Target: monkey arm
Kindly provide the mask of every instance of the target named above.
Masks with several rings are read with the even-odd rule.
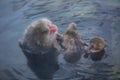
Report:
[[[56,33],[56,40],[57,40],[62,42],[63,41],[63,37],[60,33]]]
[[[80,39],[81,44],[84,46],[89,46],[89,44]]]
[[[62,45],[63,40],[63,36],[59,33],[55,34],[57,35],[56,38],[58,45],[60,45],[61,48],[64,49],[66,48]]]
[[[89,57],[91,53],[90,48],[91,50],[91,46],[87,43],[84,42],[83,44],[84,48],[84,53],[85,51],[84,58],[88,58]]]

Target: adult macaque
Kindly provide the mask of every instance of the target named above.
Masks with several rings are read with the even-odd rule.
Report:
[[[25,31],[24,37],[21,43],[26,46],[30,48],[31,49],[36,52],[42,50],[44,50],[47,51],[45,50],[51,47],[51,45],[55,46],[53,45],[56,40],[57,26],[53,24],[52,23],[51,21],[45,18],[41,19],[40,19],[36,21],[35,21],[29,25]]]
[[[95,61],[101,60],[105,52],[104,48],[105,46],[105,42],[103,38],[99,37],[92,37],[94,38],[90,39],[90,41],[88,45],[88,46],[85,47],[85,49],[86,53],[84,57],[88,57],[90,54],[91,59]]]
[[[60,46],[57,43],[56,38],[57,30],[57,26],[55,25],[49,20],[45,18],[41,19],[35,21],[29,25],[25,31],[24,37],[23,38],[19,43],[20,46],[26,57],[27,57],[28,63],[29,66],[38,77],[43,80],[51,80],[53,76],[53,75],[55,72],[59,67],[57,63],[58,50]]]
[[[63,36],[62,34],[63,40],[62,44],[64,47],[64,58],[67,62],[74,63],[78,62],[81,56],[81,51],[82,41],[81,41],[79,33],[76,31],[77,28],[75,23],[71,23],[68,28],[64,31]]]

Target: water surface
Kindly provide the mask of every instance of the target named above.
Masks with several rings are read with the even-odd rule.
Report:
[[[100,36],[104,38],[106,42],[106,46],[105,48],[107,57],[104,57],[101,61],[95,62],[90,59],[81,58],[79,63],[77,64],[70,64],[65,62],[60,56],[59,60],[60,68],[54,75],[54,80],[120,80],[120,49],[119,51],[120,45],[120,30],[120,0],[1,0],[0,5],[0,80],[39,80],[36,76],[27,65],[25,56],[24,55],[20,49],[18,45],[18,40],[22,38],[23,34],[24,31],[27,25],[33,21],[39,18],[46,17],[52,20],[59,28],[59,32],[62,33],[64,29],[68,26],[69,23],[73,22],[77,23],[78,27],[78,32],[79,30],[82,39],[86,41],[87,41],[93,36]]]

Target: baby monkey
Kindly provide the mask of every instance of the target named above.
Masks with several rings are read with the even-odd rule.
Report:
[[[76,31],[77,27],[75,23],[71,23],[65,31],[64,31],[62,36],[63,40],[62,44],[64,48],[64,58],[67,62],[74,63],[78,62],[81,57],[81,48],[82,42],[81,42],[79,33]]]
[[[91,38],[89,43],[86,47],[85,45],[85,52],[86,52],[84,56],[86,59],[89,55],[91,59],[95,61],[101,60],[105,52],[104,48],[105,46],[105,42],[103,38],[101,37],[95,37]]]

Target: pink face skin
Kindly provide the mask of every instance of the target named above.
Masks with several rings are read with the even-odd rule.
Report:
[[[58,49],[56,50],[61,50],[61,48],[56,39],[56,35],[58,28],[57,26],[53,24],[49,24],[48,27],[49,31],[48,38],[50,41],[49,43],[53,43],[54,48]]]
[[[49,30],[49,34],[55,34],[53,33],[57,32],[57,26],[53,24],[49,25],[48,26]]]

